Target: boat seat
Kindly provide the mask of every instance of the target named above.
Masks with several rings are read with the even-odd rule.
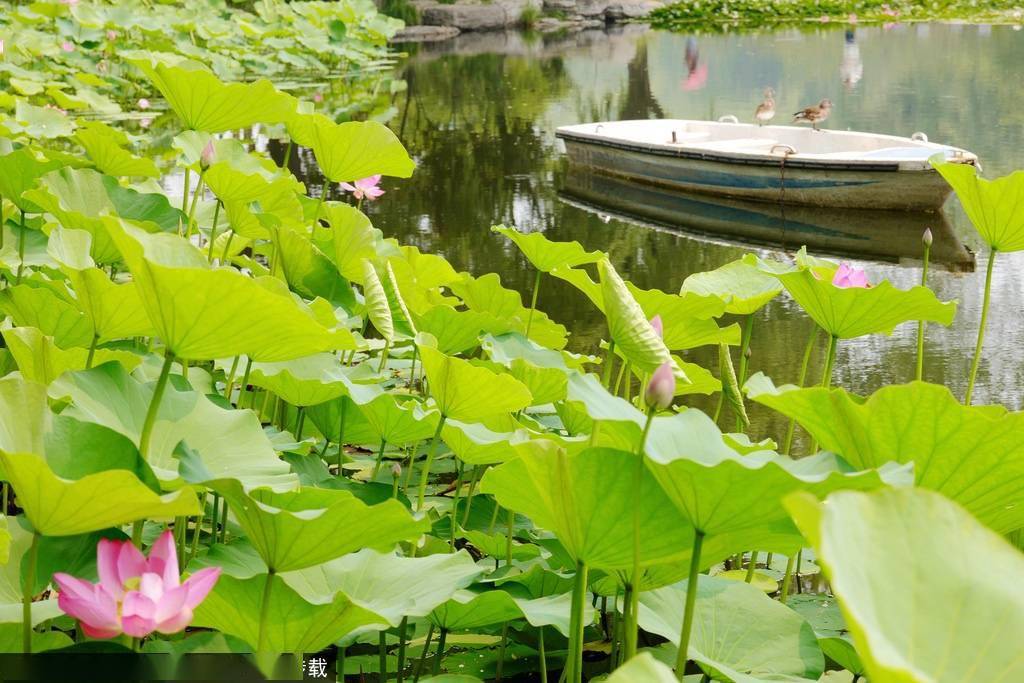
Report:
[[[741,138],[737,139],[716,141],[696,144],[694,147],[708,150],[728,152],[768,153],[775,146],[779,144],[778,140],[765,138]]]

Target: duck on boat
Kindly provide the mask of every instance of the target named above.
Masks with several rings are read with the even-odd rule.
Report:
[[[964,149],[930,142],[922,132],[907,137],[850,131],[820,130],[790,126],[751,125],[736,122],[734,116],[720,122],[665,119],[591,123],[559,127],[555,136],[563,140],[571,164],[590,170],[680,190],[736,198],[825,207],[928,211],[940,209],[952,190],[928,161],[937,155],[952,162],[978,164],[977,157]]]

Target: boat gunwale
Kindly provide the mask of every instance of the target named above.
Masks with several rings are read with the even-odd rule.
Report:
[[[895,159],[883,161],[871,160],[801,158],[797,155],[770,155],[738,151],[725,152],[687,147],[684,142],[673,148],[664,144],[643,142],[631,142],[625,139],[570,130],[577,126],[562,126],[555,130],[555,137],[577,143],[594,145],[673,158],[715,162],[736,165],[795,168],[813,170],[882,172],[917,173],[936,173],[935,169],[928,166],[920,168],[907,168],[901,164],[920,161]],[[949,149],[962,151],[968,156],[963,163],[976,164],[976,156],[966,150],[945,146]],[[904,138],[887,135],[883,137],[899,140]],[[937,149],[936,154],[942,151]]]

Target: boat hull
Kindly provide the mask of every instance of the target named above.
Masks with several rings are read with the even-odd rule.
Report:
[[[941,208],[952,190],[935,170],[901,170],[897,165],[881,163],[873,166],[861,163],[844,168],[837,164],[785,163],[782,157],[761,162],[723,158],[714,155],[662,149],[632,149],[627,145],[576,137],[561,133],[570,163],[580,168],[688,192],[751,200],[824,207],[890,209],[916,211],[933,211]]]

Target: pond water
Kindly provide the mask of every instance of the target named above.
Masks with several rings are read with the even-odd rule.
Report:
[[[641,195],[629,198],[627,190],[570,174],[555,127],[589,121],[656,117],[715,118],[730,113],[748,121],[766,85],[776,89],[780,123],[789,122],[783,115],[828,96],[836,105],[827,127],[909,135],[924,130],[932,140],[964,147],[978,154],[989,178],[1024,166],[1024,89],[1010,86],[1024,60],[1024,33],[1007,26],[920,25],[883,27],[819,27],[758,33],[690,36],[650,30],[639,25],[550,37],[503,34],[465,35],[442,45],[414,46],[398,70],[409,88],[395,97],[396,116],[390,122],[415,157],[419,168],[412,179],[386,181],[387,196],[368,208],[374,223],[388,235],[444,255],[458,268],[477,274],[498,271],[506,284],[528,294],[534,273],[512,245],[489,232],[491,224],[504,223],[609,252],[619,271],[642,287],[677,291],[687,274],[717,267],[753,249],[767,255],[791,254],[801,245],[799,234],[780,235],[775,245],[745,245],[733,236],[709,234],[685,205],[667,206],[682,230],[627,217],[668,199]],[[977,328],[986,256],[954,199],[950,201],[944,250],[961,248],[954,234],[978,255],[975,267],[937,270],[930,282],[941,298],[961,301],[952,328],[929,327],[926,349],[925,379],[946,384],[962,397]],[[974,400],[1021,408],[1024,381],[1024,327],[1020,326],[1024,257],[1010,254],[998,257],[987,342]],[[892,337],[876,336],[840,342],[834,383],[860,393],[913,378],[917,325],[898,327]],[[752,341],[751,372],[763,369],[779,383],[795,381],[811,323],[792,301],[782,295],[757,315]],[[902,288],[920,281],[920,263],[904,257],[896,264],[879,256],[916,256],[921,230],[933,217],[924,220],[859,217],[864,229],[875,234],[864,266],[873,280],[888,278]],[[605,331],[602,318],[582,295],[552,278],[544,278],[539,306],[572,331],[570,348],[589,351]],[[759,412],[755,429],[765,435],[780,434],[779,420]],[[711,349],[689,354],[689,360],[717,367]],[[816,380],[825,355],[823,344],[814,357]],[[617,207],[603,210],[592,205],[604,195]],[[579,202],[579,187],[589,192],[589,201]],[[847,218],[829,216],[836,226]]]

